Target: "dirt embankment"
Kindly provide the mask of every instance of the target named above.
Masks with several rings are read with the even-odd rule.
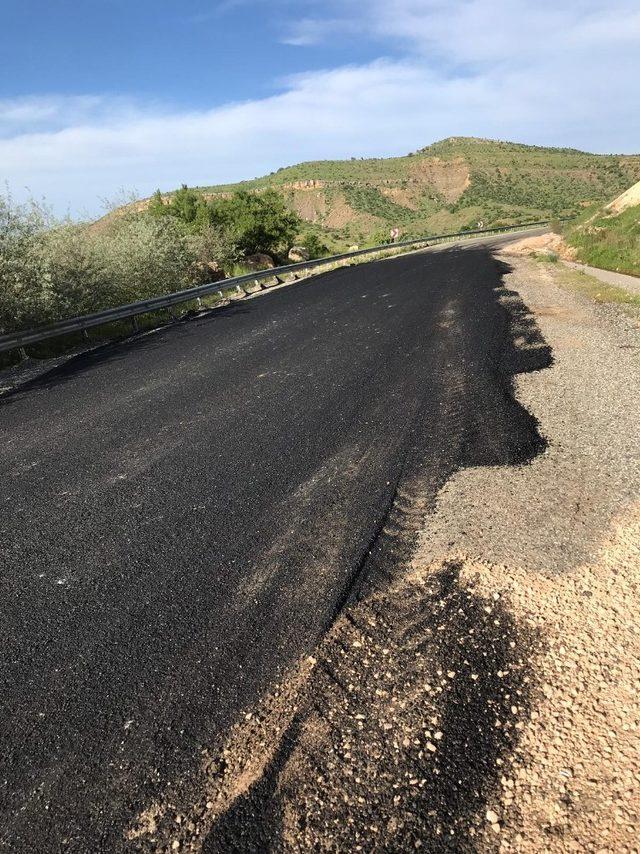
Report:
[[[618,214],[629,208],[640,204],[640,181],[639,181],[619,196],[612,202],[606,206],[606,209],[613,214]]]
[[[414,181],[430,185],[444,199],[447,204],[451,204],[457,201],[463,193],[470,185],[471,180],[469,166],[464,158],[460,157],[449,160],[444,160],[436,158],[420,158],[416,160],[411,170],[411,175]]]
[[[550,232],[544,234],[525,238],[515,242],[509,246],[509,256],[514,256],[531,257],[549,255],[556,256],[565,260],[574,260],[576,256],[576,252],[572,247],[568,246],[561,235]]]

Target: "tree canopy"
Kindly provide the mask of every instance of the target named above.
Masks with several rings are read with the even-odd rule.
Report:
[[[152,198],[148,210],[153,216],[171,216],[181,221],[189,231],[198,232],[211,227],[221,230],[232,240],[241,251],[248,255],[260,252],[272,254],[285,254],[292,245],[300,224],[299,216],[287,209],[283,197],[274,190],[256,193],[239,190],[228,196],[216,196],[208,199],[200,192],[184,185],[166,201],[158,189]]]

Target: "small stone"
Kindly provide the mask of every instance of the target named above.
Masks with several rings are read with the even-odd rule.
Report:
[[[499,816],[491,809],[486,810],[486,820],[493,825],[499,822]]]

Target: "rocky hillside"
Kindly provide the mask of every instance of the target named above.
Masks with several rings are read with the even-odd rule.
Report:
[[[454,137],[436,143],[405,157],[308,162],[278,170],[270,175],[237,184],[201,187],[207,195],[222,194],[238,189],[259,190],[271,187],[283,192],[288,203],[308,224],[306,230],[318,232],[331,247],[338,248],[350,243],[362,243],[387,236],[390,228],[397,226],[406,237],[475,227],[481,221],[486,226],[554,216],[572,215],[594,204],[603,203],[640,179],[640,155],[595,155],[572,149],[548,148],[474,138]]]

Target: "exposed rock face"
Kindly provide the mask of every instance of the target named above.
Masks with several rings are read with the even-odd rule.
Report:
[[[298,262],[309,261],[309,252],[305,247],[301,246],[295,246],[290,249],[288,255],[289,260],[295,263]]]
[[[607,206],[607,210],[614,214],[618,214],[630,207],[637,205],[640,205],[640,181],[639,181],[619,196]]]
[[[256,253],[243,259],[243,264],[251,269],[258,270],[268,268],[273,268],[275,264],[272,258],[268,254],[262,253]]]
[[[322,180],[309,179],[307,180],[297,181],[286,184],[283,185],[283,189],[299,190],[318,189],[325,188],[326,182]]]
[[[436,158],[417,158],[412,169],[414,181],[431,185],[438,194],[443,198],[446,203],[450,204],[458,200],[463,193],[470,185],[470,171],[467,162],[461,157],[446,161]]]

